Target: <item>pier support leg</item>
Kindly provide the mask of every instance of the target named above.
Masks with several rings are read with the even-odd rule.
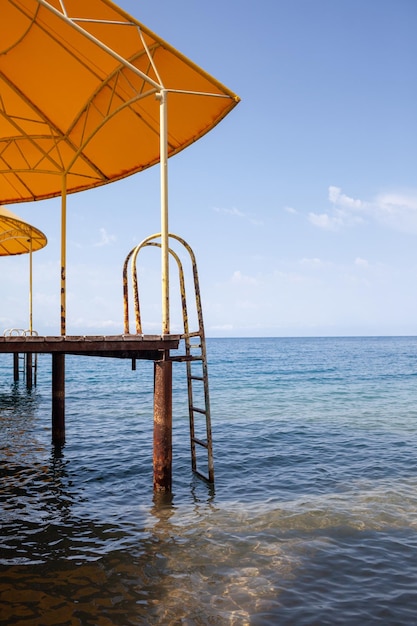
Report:
[[[19,380],[19,355],[18,353],[14,353],[13,356],[13,372],[14,382],[18,382]]]
[[[171,492],[172,488],[172,361],[156,361],[154,364],[154,412],[153,465],[153,484],[155,492]]]
[[[52,356],[52,443],[60,445],[65,442],[65,354],[53,353]]]
[[[26,353],[25,357],[26,371],[26,383],[27,389],[32,389],[33,383],[33,370],[32,353]]]

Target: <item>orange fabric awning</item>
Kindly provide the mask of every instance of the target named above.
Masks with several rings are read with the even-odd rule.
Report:
[[[167,96],[168,157],[176,154],[213,128],[240,101],[237,96],[109,0],[0,0],[0,204],[48,198],[61,194],[64,173],[68,193],[90,188],[133,174],[158,162],[160,157],[160,128],[158,95],[163,89]]]
[[[47,245],[47,238],[40,230],[29,224],[19,217],[4,207],[0,207],[0,256],[9,256],[30,253],[41,249]]]

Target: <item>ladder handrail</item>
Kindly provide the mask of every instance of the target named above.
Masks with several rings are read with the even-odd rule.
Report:
[[[124,334],[130,334],[129,323],[129,300],[128,277],[128,264],[131,259],[131,273],[136,323],[136,334],[142,334],[142,328],[140,312],[136,261],[140,250],[149,245],[161,247],[161,243],[151,241],[161,237],[161,233],[156,233],[147,237],[143,240],[129,252],[125,260],[123,268],[123,291],[124,313]],[[168,237],[174,239],[181,243],[190,255],[193,275],[197,314],[200,329],[204,328],[202,317],[202,310],[197,267],[195,255],[190,245],[184,239],[173,233],[169,233]],[[173,255],[176,260],[179,267],[180,276],[184,276],[181,262],[178,256],[170,247],[168,252]],[[184,292],[181,296],[185,295],[185,285]]]
[[[168,248],[169,252],[173,257],[176,260],[178,268],[183,316],[184,334],[188,335],[189,331],[187,307],[186,303],[185,284],[183,265],[177,253],[171,248]],[[139,297],[136,265],[133,265],[133,258],[132,261],[132,276],[133,284],[136,285],[135,296],[135,311],[138,310],[137,320],[137,325],[136,330],[137,334],[142,334],[142,330],[140,322],[140,312]],[[157,242],[150,242],[152,241],[144,243],[143,247],[152,246],[161,248],[161,243]],[[139,326],[138,324],[139,319]]]
[[[123,265],[123,292],[124,314],[124,334],[130,334],[129,325],[129,299],[128,280],[127,273],[129,261],[133,256],[132,265],[136,265],[136,258],[141,248],[149,241],[160,236],[160,232],[149,236],[132,249],[128,254]],[[133,284],[133,286],[135,301],[139,302],[137,290],[137,285]],[[139,326],[141,326],[140,319],[140,311],[138,311],[139,319]],[[136,334],[142,334],[141,332]]]

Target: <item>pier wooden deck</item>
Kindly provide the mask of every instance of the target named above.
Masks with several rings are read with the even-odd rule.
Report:
[[[180,340],[180,335],[132,335],[116,335],[106,336],[102,335],[86,336],[74,336],[70,335],[62,336],[0,336],[0,353],[67,354],[123,358],[130,358],[157,360],[161,358],[161,352],[178,348]]]

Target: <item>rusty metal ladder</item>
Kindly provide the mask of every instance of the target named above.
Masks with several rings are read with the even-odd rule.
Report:
[[[184,343],[184,354],[170,356],[171,361],[186,362],[188,405],[192,470],[197,475],[209,483],[214,483],[214,466],[209,391],[206,344],[196,259],[193,251],[187,242],[179,236],[170,233],[169,238],[176,240],[189,254],[192,269],[198,330],[190,332],[183,264],[177,253],[170,246],[169,253],[176,260],[178,268],[183,322],[183,332],[180,336]],[[129,334],[128,278],[127,274],[128,264],[131,259],[131,268],[136,328],[136,334],[142,334],[142,328],[140,311],[136,261],[139,251],[147,246],[155,246],[160,248],[161,244],[156,240],[161,237],[159,233],[148,237],[137,246],[133,248],[126,258],[123,270],[124,316],[124,334]],[[197,450],[204,452],[206,456],[205,471],[200,471],[201,457]]]
[[[207,360],[204,328],[200,325],[198,331],[183,334],[185,345],[185,355],[173,357],[173,360],[186,361],[189,418],[192,467],[194,472],[209,483],[214,483],[214,470],[209,393]],[[198,459],[197,448],[204,448],[207,452],[207,466],[206,473],[202,473],[198,468]],[[205,422],[205,432],[200,423],[203,418]]]

